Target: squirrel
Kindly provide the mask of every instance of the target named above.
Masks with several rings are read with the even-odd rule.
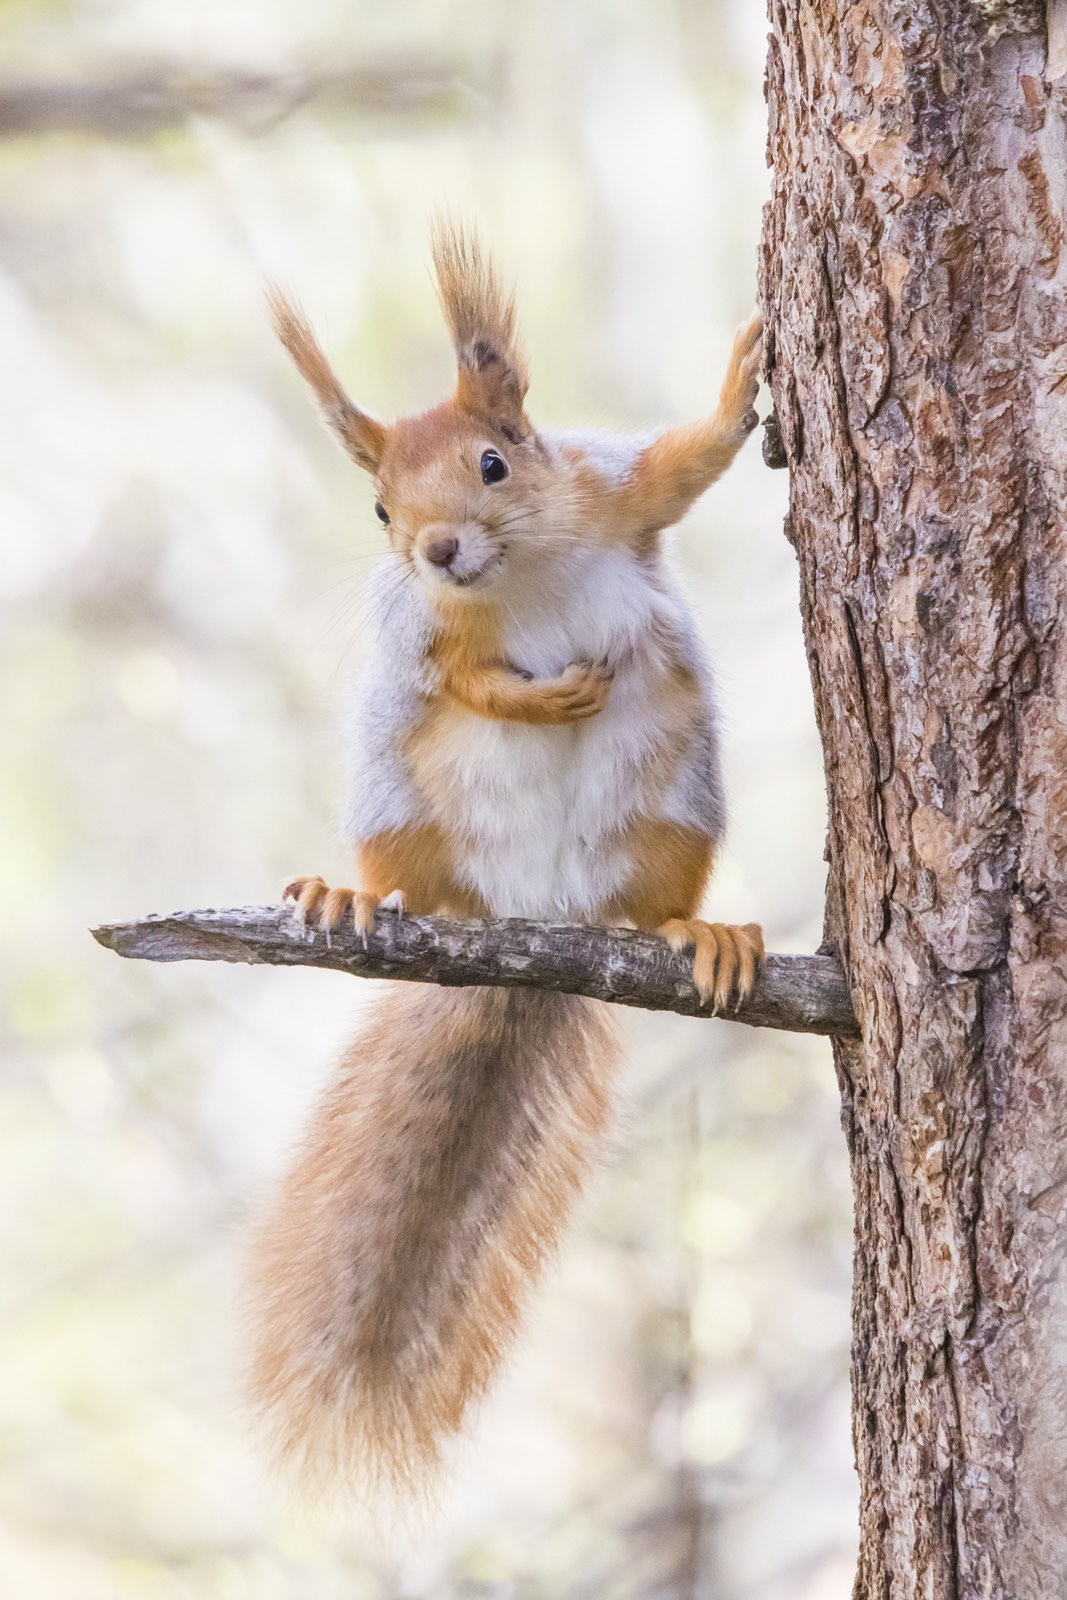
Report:
[[[308,927],[368,933],[379,914],[444,914],[585,921],[658,931],[674,951],[691,951],[695,988],[718,1008],[750,992],[764,950],[761,928],[705,923],[696,914],[725,829],[714,690],[693,621],[662,553],[661,536],[727,468],[755,425],[762,323],[756,314],[736,333],[717,408],[708,419],[637,438],[538,431],[524,409],[528,383],[512,297],[471,231],[446,220],[433,227],[432,264],[459,371],[453,397],[422,414],[383,424],[350,401],[302,313],[276,289],[268,293],[275,330],[351,459],[374,479],[376,512],[387,536],[374,657],[365,677],[353,744],[358,765],[346,826],[356,854],[358,888],[329,887],[319,875],[295,878],[284,891]],[[252,1398],[280,1453],[322,1484],[338,1478],[409,1490],[433,1480],[443,1451],[512,1343],[528,1289],[553,1249],[608,1122],[617,1049],[602,1003],[536,990],[394,985],[347,1053],[251,1250]]]

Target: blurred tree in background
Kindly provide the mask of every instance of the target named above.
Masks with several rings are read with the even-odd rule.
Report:
[[[366,485],[331,446],[268,333],[260,288],[272,276],[301,294],[358,400],[385,413],[423,406],[446,391],[452,363],[426,271],[426,217],[442,204],[470,213],[516,281],[533,370],[532,413],[549,425],[636,425],[700,413],[715,395],[732,328],[752,303],[764,173],[763,22],[757,7],[607,0],[517,8],[471,0],[388,8],[330,0],[17,2],[5,7],[0,116],[0,298],[2,735],[3,1161],[7,1251],[0,1356],[0,1578],[10,1595],[187,1597],[721,1597],[727,1600],[841,1600],[851,1589],[855,1512],[848,1423],[849,1182],[826,1043],[647,1015],[628,1016],[630,1103],[618,1142],[502,1385],[456,1465],[444,1505],[415,1540],[382,1534],[361,1511],[305,1516],[266,1480],[240,1414],[235,1294],[242,1221],[270,1182],[364,993],[339,975],[121,966],[89,940],[88,924],[150,908],[269,899],[290,871],[340,872],[338,716],[365,647],[364,580],[381,544]],[[734,826],[711,902],[723,918],[764,920],[772,949],[814,949],[822,909],[823,786],[800,635],[793,554],[780,532],[786,487],[752,448],[679,532],[676,548],[721,675]]]

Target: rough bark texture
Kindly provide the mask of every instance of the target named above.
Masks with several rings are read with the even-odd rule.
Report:
[[[864,1041],[836,1048],[855,1186],[854,1425],[863,1528],[856,1596],[1045,1600],[1067,1593],[1067,1332],[1064,1254],[1067,1171],[1067,641],[1064,634],[1067,461],[1067,255],[1064,248],[1066,155],[1063,5],[1043,6],[958,0],[770,0],[769,106],[773,196],[766,213],[762,268],[772,390],[792,482],[789,533],[798,553],[808,652],[824,749],[830,815],[828,933],[844,959]]]
[[[513,919],[490,921],[436,917],[416,918],[382,914],[366,943],[350,932],[327,937],[299,923],[290,907],[247,907],[238,909],[185,912],[94,928],[96,940],[122,956],[165,962],[188,959],[325,967],[357,975],[461,986],[530,987],[583,995],[615,1003],[706,1018],[717,1014],[701,1001],[691,981],[691,963],[658,937],[625,930],[573,924],[546,924]],[[833,957],[768,955],[749,999],[726,1016],[751,1025],[849,1037],[858,1031],[840,965]]]

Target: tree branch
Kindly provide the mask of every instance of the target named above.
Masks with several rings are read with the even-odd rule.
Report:
[[[525,986],[583,995],[619,1004],[704,1017],[715,1015],[711,1007],[702,1005],[691,981],[688,958],[673,954],[662,939],[646,933],[588,925],[381,915],[365,946],[352,932],[327,936],[299,923],[289,907],[276,906],[183,912],[94,928],[97,942],[123,956],[165,962],[189,959],[328,968],[362,976],[457,985]],[[859,1035],[842,969],[833,957],[768,955],[750,999],[726,1016],[749,1025],[848,1037]]]
[[[269,126],[309,104],[324,112],[390,117],[424,115],[454,116],[469,106],[456,65],[433,57],[396,56],[356,65],[275,73],[209,68],[196,71],[178,62],[77,78],[0,82],[0,136],[76,133],[108,138],[141,138],[201,116],[257,128]]]

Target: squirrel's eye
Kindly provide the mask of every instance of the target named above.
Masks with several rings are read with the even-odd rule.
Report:
[[[483,484],[490,485],[503,481],[509,475],[509,469],[505,461],[495,450],[487,449],[481,456],[480,467]]]
[[[384,526],[389,525],[390,519],[380,499],[375,501],[374,507],[375,513]]]

